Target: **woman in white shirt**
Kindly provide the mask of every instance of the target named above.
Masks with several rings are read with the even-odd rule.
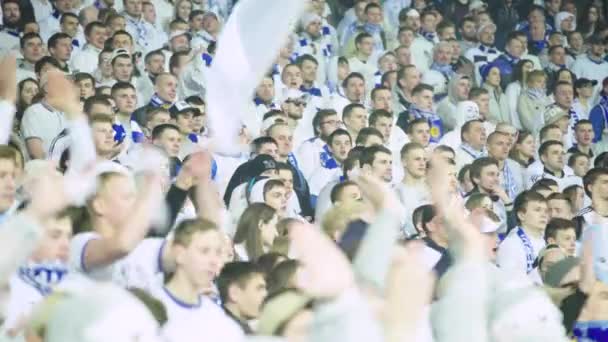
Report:
[[[523,128],[519,120],[519,116],[517,110],[518,100],[522,90],[525,86],[528,73],[534,69],[534,65],[533,62],[527,59],[521,59],[516,65],[512,74],[512,82],[507,87],[505,91],[509,110],[509,118],[513,126],[520,130]]]
[[[235,251],[239,259],[248,261],[250,260],[255,261],[263,254],[269,251],[274,241],[278,234],[276,226],[279,219],[277,211],[266,203],[253,203],[248,207],[240,218],[237,227],[234,239]]]

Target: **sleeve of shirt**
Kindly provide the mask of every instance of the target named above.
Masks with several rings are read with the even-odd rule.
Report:
[[[39,117],[36,113],[36,109],[39,106],[32,106],[26,110],[23,116],[21,123],[21,133],[25,139],[32,138],[41,138],[44,134],[44,126],[43,124],[44,120]]]
[[[501,269],[508,271],[506,272],[525,274],[527,273],[526,264],[526,256],[522,246],[515,238],[508,237],[499,245],[497,253],[497,263]]]
[[[605,114],[600,106],[596,105],[591,111],[589,115],[589,120],[591,121],[595,136],[593,142],[596,142],[602,139],[602,134],[605,127]]]
[[[89,270],[86,269],[84,262],[84,257],[87,245],[92,240],[99,238],[99,234],[91,232],[76,234],[72,239],[70,243],[70,258],[69,262],[72,269],[82,273],[88,273]]]
[[[4,100],[0,100],[0,114],[4,119],[0,123],[0,144],[7,144],[9,140],[9,137],[11,133],[13,123],[13,119],[15,112],[15,106],[11,102]]]

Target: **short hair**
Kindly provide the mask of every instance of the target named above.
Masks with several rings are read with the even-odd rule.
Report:
[[[44,66],[49,65],[49,64],[58,69],[61,69],[61,65],[59,63],[54,57],[48,56],[43,56],[42,58],[35,63],[34,68],[36,74],[40,74],[40,73],[44,67]]]
[[[565,47],[561,45],[553,45],[555,46],[551,46],[548,50],[548,54],[551,55],[554,51],[558,49],[562,49],[565,50]]]
[[[475,159],[471,165],[470,176],[472,182],[477,185],[474,180],[474,178],[480,178],[482,170],[486,167],[489,166],[494,165],[498,167],[498,162],[496,159],[489,157],[480,157],[482,158]]]
[[[145,116],[146,124],[152,120],[155,116],[161,113],[165,113],[170,116],[169,110],[162,107],[150,107],[152,108],[147,108],[145,111],[146,115]]]
[[[364,39],[368,38],[372,39],[373,38],[370,34],[366,32],[362,32],[357,35],[355,39],[355,45],[357,45],[361,44]]]
[[[593,185],[599,178],[599,177],[603,176],[608,175],[608,168],[600,167],[596,167],[591,169],[587,172],[583,178],[583,186],[585,193],[588,197],[592,198],[592,192],[589,190],[589,186]]]
[[[154,50],[147,53],[144,58],[144,63],[147,64],[148,64],[151,58],[155,56],[162,56],[164,59],[165,57],[162,51],[163,50],[158,49],[156,50]],[[120,30],[119,32],[121,32]]]
[[[313,63],[318,66],[319,64],[316,58],[313,56],[309,54],[303,54],[296,59],[295,64],[297,64],[301,68],[303,64],[305,61],[309,61]]]
[[[334,139],[338,137],[339,136],[348,136],[349,140],[351,143],[352,145],[352,138],[348,132],[348,131],[344,129],[338,128],[333,133],[332,132],[328,138],[327,143],[330,147],[333,143]]]
[[[357,145],[364,145],[367,140],[370,136],[376,136],[382,140],[384,138],[381,132],[377,129],[373,127],[365,127],[360,130],[355,143]]]
[[[44,42],[39,34],[32,32],[31,32],[24,34],[20,39],[20,48],[23,49],[29,40],[35,39],[37,38],[41,40],[41,42]]]
[[[356,103],[351,103],[344,107],[342,114],[343,119],[348,118],[350,118],[351,115],[354,110],[358,108],[366,110],[365,109],[365,108],[362,104]]]
[[[451,155],[455,155],[455,150],[451,147],[447,145],[437,145],[434,151],[441,152],[447,152],[453,154]]]
[[[420,117],[422,118],[417,118],[413,120],[407,125],[406,130],[406,134],[410,135],[413,134],[414,131],[414,127],[421,124],[425,124],[429,126],[430,128],[430,125],[428,119],[424,118]]]
[[[111,91],[112,96],[114,96],[116,91],[127,89],[131,89],[135,91],[136,90],[134,86],[131,83],[122,81],[118,81],[112,86]]]
[[[79,72],[75,74],[74,73],[73,78],[74,82],[80,82],[84,80],[90,80],[92,83],[94,87],[95,85],[95,79],[91,74],[83,72]]]
[[[465,208],[469,211],[476,209],[481,207],[483,200],[487,198],[491,199],[490,195],[489,194],[479,193],[472,193],[466,200],[465,204]]]
[[[561,130],[558,126],[554,124],[550,124],[543,127],[541,129],[539,133],[539,137],[540,141],[543,141],[546,137],[548,134],[550,130],[555,129]]]
[[[451,28],[456,28],[456,25],[451,21],[447,19],[443,19],[437,26],[436,30],[439,34],[446,29]]]
[[[161,124],[155,127],[152,131],[152,138],[153,140],[158,138],[167,130],[174,130],[178,132],[180,131],[178,126],[168,123],[164,123],[166,124]]]
[[[429,91],[434,92],[434,90],[433,86],[427,84],[421,83],[419,84],[413,88],[412,92],[412,96],[418,95],[424,91]]]
[[[300,266],[300,262],[292,259],[288,259],[283,261],[274,267],[271,271],[267,277],[267,290],[269,297],[287,288],[289,284],[290,280],[296,273],[296,272]]]
[[[209,231],[218,231],[218,228],[216,224],[208,220],[200,218],[196,219],[187,219],[178,224],[176,228],[173,230],[173,234],[172,243],[175,245],[179,245],[187,248],[190,244],[195,233],[203,233]]]
[[[376,96],[379,91],[389,91],[390,93],[390,89],[384,86],[379,86],[375,88],[371,91],[371,99],[374,100]]]
[[[547,244],[549,238],[556,239],[559,231],[563,231],[571,229],[576,233],[576,229],[575,225],[573,221],[561,218],[552,218],[548,223],[545,230],[544,235],[544,239]]]
[[[478,123],[483,124],[483,121],[479,119],[474,119],[466,122],[464,124],[461,129],[461,140],[464,141],[464,134],[467,133],[471,130],[474,123]],[[491,135],[495,133],[495,132],[491,134]],[[488,140],[489,142],[489,137]]]
[[[83,111],[89,115],[94,114],[96,113],[91,113],[91,109],[92,109],[94,105],[102,105],[110,107],[112,106],[110,101],[104,96],[102,96],[94,95],[85,100],[83,106]]]
[[[472,87],[469,92],[469,100],[473,100],[478,98],[479,96],[489,94],[489,92],[487,89],[480,87]]]
[[[365,78],[361,73],[357,72],[351,72],[343,81],[342,85],[345,89],[348,85],[348,84],[352,79],[357,78],[364,82],[365,84]]]
[[[411,142],[406,144],[401,148],[400,153],[400,158],[402,159],[412,151],[417,149],[421,149],[424,150],[424,148],[421,144],[413,142]]]
[[[90,125],[92,125],[96,123],[105,123],[111,125],[114,123],[113,119],[109,115],[103,114],[94,114],[90,117],[89,121]]]
[[[570,167],[573,167],[576,162],[578,158],[584,157],[585,158],[589,159],[591,158],[587,155],[583,153],[579,152],[574,152],[573,155],[572,153],[568,159],[567,165]]]
[[[197,9],[193,9],[190,13],[188,20],[191,21],[197,16],[206,14],[205,13],[205,11]]]
[[[576,122],[574,126],[574,130],[577,130],[579,126],[586,125],[584,124],[593,126],[592,122],[590,120],[586,119],[582,119],[577,122]]]
[[[170,72],[173,68],[177,67],[180,59],[180,57],[185,57],[189,56],[190,52],[188,51],[177,51],[172,54],[169,60],[169,66]]]
[[[375,160],[377,153],[384,153],[392,156],[391,151],[386,147],[382,145],[375,145],[364,148],[359,159],[360,165],[361,167],[365,165],[372,165]]]
[[[381,109],[377,109],[379,110],[374,110],[370,115],[368,121],[370,126],[372,126],[376,124],[380,118],[387,118],[392,119],[393,115],[389,112],[385,110]]]
[[[330,195],[330,199],[332,204],[335,204],[344,191],[345,188],[349,186],[358,186],[356,185],[358,184],[353,181],[345,181],[335,185],[332,189]]]
[[[553,146],[558,146],[556,145],[563,147],[563,143],[559,141],[552,140],[542,143],[539,149],[539,156],[547,155],[546,154],[549,148]]]
[[[556,180],[549,178],[541,178],[543,179],[539,179],[533,186],[545,186],[550,188],[551,187],[556,187],[558,186],[558,182]]]
[[[314,135],[317,136],[319,135],[320,131],[318,127],[320,127],[322,120],[330,116],[336,116],[338,115],[336,111],[332,109],[322,109],[318,111],[317,112],[313,118],[312,123]]]
[[[94,21],[86,25],[84,33],[87,38],[95,28],[106,28],[106,25],[103,23],[99,21]]]
[[[245,288],[254,275],[260,275],[264,276],[264,272],[255,264],[251,262],[237,261],[239,262],[231,262],[224,265],[217,279],[217,284],[220,300],[225,304],[230,301],[229,294],[229,290],[232,285],[236,285],[241,288]]]
[[[275,139],[269,136],[260,136],[252,141],[251,143],[251,147],[252,151],[254,154],[258,154],[263,145],[267,144],[271,144],[278,145]]]
[[[538,202],[547,203],[547,200],[540,194],[532,190],[528,190],[522,192],[515,198],[513,206],[513,211],[515,214],[515,218],[518,224],[522,223],[521,222],[517,214],[525,210],[529,202]]]
[[[47,45],[47,48],[55,48],[59,40],[64,39],[69,39],[71,43],[72,39],[72,37],[67,34],[62,32],[59,32],[54,34],[49,38]]]

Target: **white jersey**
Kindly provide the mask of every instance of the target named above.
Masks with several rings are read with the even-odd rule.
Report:
[[[522,228],[514,227],[509,233],[505,239],[499,245],[497,253],[497,263],[500,268],[508,272],[523,274],[527,274],[534,283],[543,284],[537,269],[530,265],[538,256],[540,251],[545,247],[546,243],[542,237],[535,237],[530,234],[525,233]],[[531,248],[526,247],[526,242],[523,241],[527,238]],[[523,234],[519,233],[520,229]]]
[[[158,282],[162,282],[163,277],[162,260],[162,253],[167,240],[160,238],[149,238],[145,239],[129,254],[125,257],[109,265],[92,269],[87,269],[84,265],[84,257],[87,245],[90,241],[101,238],[99,234],[95,232],[86,232],[75,235],[70,244],[70,265],[72,270],[85,274],[90,278],[99,281],[111,281],[126,288],[137,287],[145,290],[149,289],[152,285]]]
[[[163,328],[163,335],[171,342],[181,342],[220,341],[225,342],[240,341],[244,339],[244,335],[241,329],[235,321],[224,313],[223,309],[207,297],[201,296],[198,303],[194,304],[185,303],[171,294],[167,288],[159,285],[153,288],[150,293],[164,304],[167,314],[168,321]]]

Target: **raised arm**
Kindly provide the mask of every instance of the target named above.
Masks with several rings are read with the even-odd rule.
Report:
[[[12,130],[14,117],[16,109],[15,106],[17,87],[16,80],[16,62],[15,57],[11,54],[4,57],[0,62],[0,132],[0,144],[7,144]]]

